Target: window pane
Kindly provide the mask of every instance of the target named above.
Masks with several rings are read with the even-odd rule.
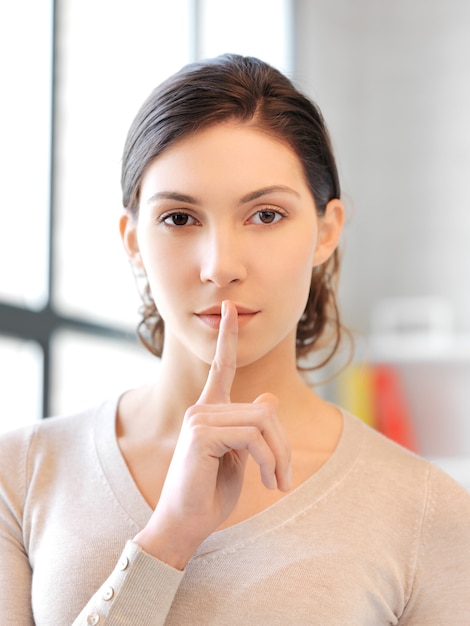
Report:
[[[0,155],[0,170],[2,174],[2,191],[0,241],[0,297],[13,303],[34,308],[43,308],[47,297],[49,181],[50,153],[51,61],[51,31],[52,17],[51,0],[24,0],[20,2],[0,2],[0,44],[2,93],[0,123],[1,150]]]
[[[52,346],[52,415],[63,414],[76,412],[132,388],[143,384],[154,376],[160,361],[139,345],[130,345],[124,342],[67,331],[60,331],[55,334]]]
[[[2,381],[0,397],[0,433],[35,421],[41,417],[42,401],[42,352],[39,344],[31,341],[18,340],[0,335],[0,380]]]
[[[139,300],[119,236],[118,221],[121,212],[120,179],[120,162],[126,131],[139,106],[151,90],[168,75],[190,60],[190,0],[136,0],[132,2],[111,0],[63,0],[60,5],[57,53],[59,61],[58,76],[56,197],[57,201],[57,223],[54,231],[56,255],[55,273],[56,279],[54,301],[63,312],[108,322],[136,324]]]
[[[220,0],[200,0],[201,12],[200,18],[201,30],[199,35],[200,57],[210,57],[227,52],[256,56],[282,70],[286,72],[292,70],[291,47],[291,9],[292,2],[288,0],[237,0],[237,2],[220,2]]]

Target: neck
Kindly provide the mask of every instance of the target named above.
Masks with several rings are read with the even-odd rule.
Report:
[[[279,354],[266,356],[254,364],[238,369],[232,389],[231,402],[251,402],[263,392],[275,393],[279,401],[279,418],[291,446],[294,472],[294,484],[299,484],[327,459],[337,444],[342,426],[341,414],[336,407],[330,405],[312,391],[302,378],[297,369],[295,357],[288,349],[279,349]],[[160,363],[158,374],[153,383],[124,395],[120,402],[117,423],[117,435],[121,442],[120,446],[146,450],[152,442],[158,442],[170,456],[175,446],[186,410],[197,401],[207,378],[209,366],[191,354],[168,350]],[[256,476],[260,473],[255,469]]]
[[[289,335],[271,351],[256,361],[237,369],[231,392],[231,401],[235,403],[246,402],[251,402],[262,393],[270,392],[276,395],[290,392],[300,384],[304,384],[297,367],[293,336]],[[210,366],[192,353],[185,349],[177,340],[173,341],[170,337],[161,360],[160,380],[165,390],[164,395],[175,393],[186,408],[197,401],[206,382]],[[175,380],[180,382],[177,386],[170,383]]]
[[[136,428],[150,436],[175,433],[179,432],[181,422],[188,407],[196,403],[205,384],[209,370],[209,366],[176,342],[168,341],[158,369],[158,375],[153,383],[124,397],[121,406],[122,419],[127,423],[129,428]],[[272,351],[252,364],[238,369],[233,383],[231,397],[232,402],[253,402],[261,393],[270,392],[279,397],[281,417],[285,416],[287,421],[292,425],[292,415],[299,416],[304,412],[312,410],[312,402],[319,400],[303,380],[297,369],[294,344],[292,337],[288,337]]]

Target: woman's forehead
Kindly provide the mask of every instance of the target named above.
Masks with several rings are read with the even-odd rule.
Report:
[[[242,195],[254,192],[258,189],[273,188],[296,188],[305,186],[305,179],[301,162],[290,146],[267,133],[247,124],[237,124],[232,122],[209,127],[179,141],[156,157],[147,168],[142,180],[142,192],[144,196],[149,186],[153,188],[152,195],[164,191],[177,191],[190,193],[190,189],[216,188],[222,184]]]

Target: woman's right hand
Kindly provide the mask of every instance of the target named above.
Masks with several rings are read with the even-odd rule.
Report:
[[[230,403],[230,393],[236,370],[238,335],[237,311],[233,303],[225,301],[222,307],[222,315],[215,354],[205,386],[197,403],[186,411],[177,444],[157,506],[147,525],[134,539],[145,551],[176,568],[183,569],[197,548],[232,512],[240,496],[247,457],[251,455],[260,468],[261,479],[266,488],[287,491],[290,487],[290,449],[277,415],[278,399],[272,394],[264,393],[252,403]]]

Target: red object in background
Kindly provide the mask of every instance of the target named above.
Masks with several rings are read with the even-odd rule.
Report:
[[[376,428],[385,435],[403,446],[413,451],[417,452],[416,440],[413,432],[411,416],[409,412],[403,387],[397,370],[391,366],[385,365],[376,365],[374,368],[375,390],[375,400]]]

